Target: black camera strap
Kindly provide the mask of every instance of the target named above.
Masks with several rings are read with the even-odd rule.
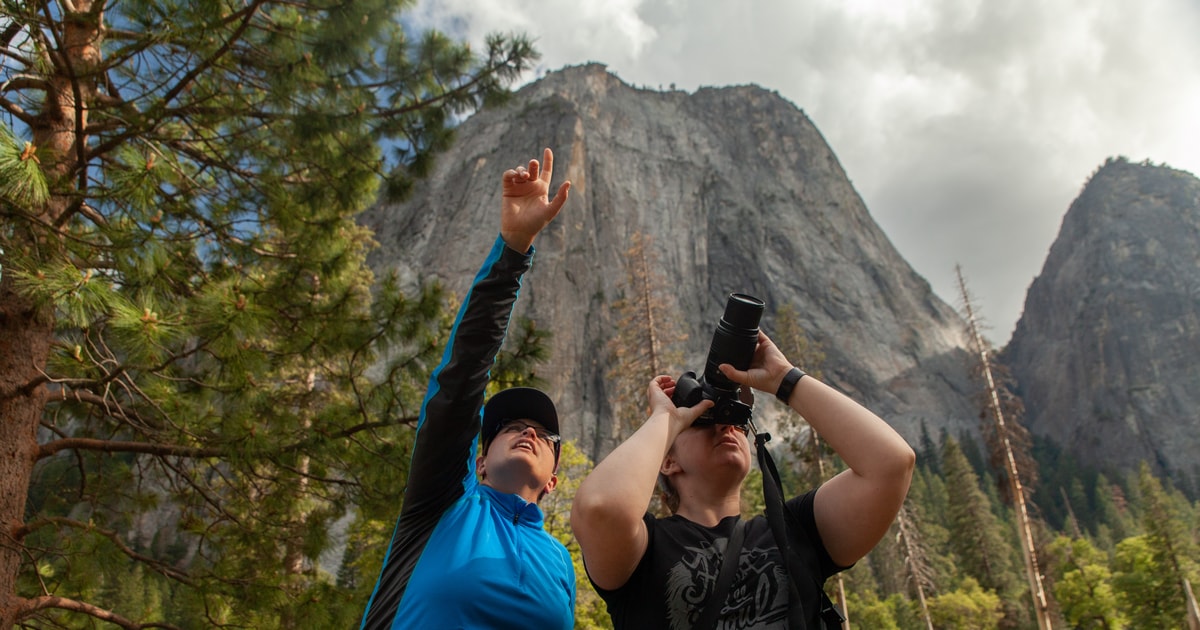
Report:
[[[724,603],[733,578],[736,571],[745,534],[746,522],[739,519],[735,525],[734,530],[728,540],[720,570],[713,591],[694,628],[698,630],[715,630],[719,613]]]
[[[792,549],[790,532],[799,527],[791,513],[785,510],[782,495],[782,486],[778,470],[766,446],[771,437],[769,433],[755,431],[755,440],[759,465],[763,475],[763,493],[766,510],[766,517],[774,538],[784,558],[788,576],[788,627],[793,630],[802,630],[807,627],[802,603],[796,581],[808,577],[815,580],[821,603],[820,620],[827,630],[840,628],[845,618],[828,597],[821,582],[804,571],[797,553]]]

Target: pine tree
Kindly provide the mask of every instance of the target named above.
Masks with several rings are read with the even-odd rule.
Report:
[[[917,464],[930,467],[936,473],[940,473],[938,466],[940,459],[939,454],[939,450],[932,437],[929,433],[927,424],[923,418],[920,424],[920,435],[919,442],[920,446],[917,452]]]
[[[808,425],[804,418],[789,411],[783,415],[781,431],[785,437],[791,455],[803,464],[804,468],[799,475],[803,488],[814,488],[832,476],[828,460],[830,456],[817,433]],[[822,366],[826,356],[820,344],[811,339],[800,323],[798,310],[793,304],[783,304],[777,311],[775,319],[777,329],[773,337],[782,353],[814,378],[823,379]]]
[[[916,594],[921,616],[928,630],[934,630],[925,594],[933,589],[933,571],[928,557],[929,553],[920,535],[920,521],[917,508],[906,501],[898,515],[897,524],[897,538],[904,557],[904,567],[907,578],[906,582],[911,591]]]
[[[334,622],[317,558],[329,544],[330,525],[357,504],[368,510],[397,497],[403,484],[411,423],[444,331],[441,293],[435,286],[405,297],[391,280],[378,287],[363,261],[372,236],[353,219],[381,190],[402,195],[452,137],[447,122],[497,97],[535,56],[523,37],[493,37],[479,53],[433,31],[410,38],[399,21],[404,2],[319,0],[135,0],[52,2],[5,0],[0,45],[3,52],[0,139],[0,433],[0,519],[8,533],[0,550],[0,624],[77,625],[65,619],[82,613],[128,627],[157,617],[268,628],[295,618],[317,628]],[[148,591],[172,593],[170,605],[113,611],[131,595],[98,592],[80,560],[92,545],[98,558],[116,554],[144,565]],[[170,544],[152,539],[163,527],[174,533]]]
[[[974,579],[967,578],[959,589],[936,596],[930,602],[931,617],[936,628],[969,628],[973,630],[994,630],[999,628],[1004,615],[1000,606],[1000,598],[993,592],[982,589]]]
[[[949,508],[949,497],[945,479],[932,473],[928,468],[917,467],[906,502],[920,511],[914,512],[915,528],[919,533],[924,547],[928,549],[925,562],[930,570],[930,590],[948,588],[957,582],[961,573],[957,566],[951,543],[952,535],[949,522],[944,518]],[[896,592],[910,593],[909,586],[905,581],[903,587]],[[926,515],[938,515],[927,519]],[[932,592],[925,595],[931,596]]]
[[[1013,578],[1009,549],[1002,531],[1002,524],[992,511],[988,499],[979,486],[979,480],[954,439],[947,439],[943,445],[942,462],[948,499],[946,515],[950,530],[949,542],[959,570],[978,581],[983,588],[992,590],[1004,597],[1017,590]]]
[[[682,320],[675,297],[670,291],[666,278],[662,276],[652,238],[635,231],[625,253],[625,276],[620,295],[612,304],[609,315],[613,324],[614,335],[608,340],[609,366],[605,374],[605,382],[611,393],[607,398],[613,414],[607,437],[614,443],[618,443],[633,433],[645,419],[647,406],[646,391],[651,378],[664,373],[679,377],[682,358],[681,344],[688,338],[682,331]],[[656,494],[650,507],[651,512],[661,515],[670,514],[663,495]],[[606,451],[601,430],[597,430],[592,451],[596,458]]]
[[[1185,628],[1185,603],[1180,594],[1180,586],[1168,565],[1164,565],[1161,550],[1148,534],[1124,539],[1117,544],[1112,561],[1113,584],[1122,610],[1131,628]]]
[[[1101,524],[1098,528],[1098,535],[1101,530],[1108,533],[1103,537],[1113,544],[1100,546],[1110,551],[1115,542],[1122,540],[1134,534],[1137,529],[1126,499],[1124,491],[1121,486],[1113,482],[1104,474],[1099,474],[1096,479],[1093,491],[1095,510],[1097,522]]]
[[[1049,564],[1053,567],[1055,599],[1061,608],[1064,619],[1073,628],[1101,630],[1116,630],[1126,626],[1112,581],[1112,573],[1108,566],[1106,555],[1085,539],[1060,536],[1049,547],[1049,554],[1054,560]]]
[[[1197,559],[1200,555],[1200,550],[1193,531],[1189,529],[1184,513],[1189,510],[1188,502],[1182,495],[1163,486],[1143,461],[1138,469],[1138,486],[1143,514],[1144,539],[1149,551],[1149,561],[1154,568],[1155,581],[1162,586],[1156,592],[1153,617],[1146,617],[1143,622],[1172,619],[1177,623],[1189,616],[1188,603],[1188,584],[1197,578]],[[1145,613],[1146,607],[1143,602],[1138,602],[1137,608]],[[1131,615],[1137,623],[1137,615]]]

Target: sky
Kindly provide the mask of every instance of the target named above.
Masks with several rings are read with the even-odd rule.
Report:
[[[418,0],[409,16],[415,26],[436,28],[459,39],[481,45],[487,32],[525,33],[543,56],[526,81],[570,65],[599,61],[624,82],[638,87],[683,89],[751,84],[775,91],[804,111],[825,137],[869,211],[904,258],[949,305],[962,306],[954,268],[961,266],[975,309],[982,315],[985,335],[998,346],[1006,344],[1020,315],[1028,287],[1038,274],[1070,204],[1107,157],[1122,156],[1200,174],[1200,0],[743,0],[738,2],[706,0]]]

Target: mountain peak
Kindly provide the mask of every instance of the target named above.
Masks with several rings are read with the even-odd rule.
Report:
[[[1147,460],[1159,474],[1196,476],[1200,450],[1200,361],[1200,222],[1200,180],[1181,170],[1112,158],[1095,172],[1069,209],[1042,270],[1028,290],[1025,309],[1005,355],[1021,385],[1030,430],[1061,443],[1086,464],[1127,469]]]
[[[613,302],[626,293],[627,249],[636,236],[652,239],[657,273],[669,283],[668,302],[688,340],[669,340],[686,359],[675,371],[702,369],[713,329],[730,292],[750,293],[767,301],[764,330],[778,329],[778,310],[789,304],[799,316],[796,323],[823,348],[825,380],[863,402],[915,441],[924,422],[930,431],[974,432],[977,422],[969,401],[962,320],[902,258],[872,218],[823,137],[802,111],[775,93],[756,86],[705,88],[692,93],[634,88],[597,63],[555,71],[521,90],[507,104],[479,112],[461,125],[456,140],[406,203],[376,207],[363,217],[383,246],[372,259],[375,266],[396,268],[408,279],[435,276],[461,295],[496,232],[497,182],[501,171],[550,147],[556,152],[555,181],[572,180],[572,196],[562,214],[539,236],[537,256],[515,311],[554,333],[550,362],[542,373],[565,418],[564,435],[582,442],[595,458],[613,445],[609,343],[614,333]]]

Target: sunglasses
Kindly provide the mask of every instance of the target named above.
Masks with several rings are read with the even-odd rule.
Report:
[[[533,429],[537,438],[543,441],[550,447],[556,447],[561,440],[561,436],[546,429],[520,420],[504,420],[496,434],[518,434],[522,433],[527,429]]]

